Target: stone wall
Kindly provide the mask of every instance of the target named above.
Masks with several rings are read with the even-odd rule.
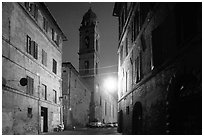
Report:
[[[90,106],[91,92],[85,83],[79,76],[78,72],[75,69],[71,64],[67,65],[64,62],[63,67],[63,93],[64,97],[63,101],[64,111],[64,115],[65,127],[68,128],[75,126],[78,127],[82,127],[86,126],[87,123],[88,125],[90,113]]]
[[[55,126],[60,123],[60,102],[59,98],[61,95],[61,63],[62,53],[61,55],[62,42],[58,47],[53,43],[49,37],[49,35],[45,33],[41,27],[43,14],[39,8],[39,12],[37,23],[30,14],[25,9],[22,3],[2,3],[2,28],[4,28],[2,34],[2,92],[2,117],[3,121],[2,128],[2,134],[37,134],[41,131],[40,128],[40,118],[41,112],[40,106],[48,107],[48,131],[52,131]],[[26,52],[26,41],[27,35],[38,44],[38,59],[32,58],[34,57]],[[21,78],[25,78],[27,76],[33,77],[34,82],[33,91],[33,95],[28,95],[26,92],[26,86],[21,86],[19,82]],[[42,49],[47,52],[47,66],[42,64]],[[47,87],[47,101],[42,96],[42,84],[45,84]],[[52,59],[55,59],[57,62],[57,75],[52,72],[52,66],[53,64]],[[57,103],[53,103],[53,90],[57,90]],[[28,108],[32,109],[32,116],[28,116]]]

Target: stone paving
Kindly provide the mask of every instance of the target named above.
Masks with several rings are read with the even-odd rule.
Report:
[[[57,132],[45,133],[42,135],[121,135],[121,134],[117,132],[117,128],[77,128],[79,129],[71,130],[66,130],[61,132]]]

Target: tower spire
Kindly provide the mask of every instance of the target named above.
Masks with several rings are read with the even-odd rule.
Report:
[[[91,6],[91,2],[89,2],[89,9],[93,8]]]

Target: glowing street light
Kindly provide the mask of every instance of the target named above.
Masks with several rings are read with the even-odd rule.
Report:
[[[117,87],[117,80],[116,79],[112,77],[107,77],[109,78],[105,79],[104,86],[109,92],[113,92]]]

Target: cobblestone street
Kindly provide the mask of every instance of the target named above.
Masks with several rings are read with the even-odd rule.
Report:
[[[47,135],[121,135],[121,134],[117,132],[117,128],[77,128],[79,129],[71,130],[67,130],[60,132],[55,132],[44,134]]]

